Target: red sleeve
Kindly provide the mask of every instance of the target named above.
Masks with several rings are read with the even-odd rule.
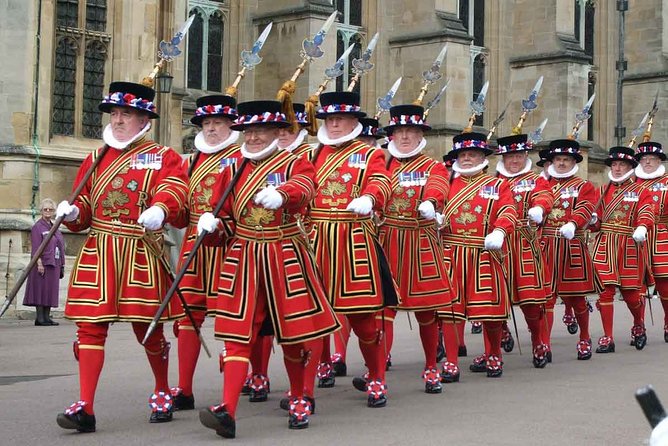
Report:
[[[586,229],[589,225],[595,206],[599,200],[599,196],[593,183],[585,181],[579,191],[571,217],[571,221],[580,229]],[[601,214],[598,214],[600,220]]]
[[[515,231],[518,221],[518,217],[516,208],[510,188],[509,183],[505,180],[501,180],[499,190],[499,197],[498,201],[499,207],[494,225],[494,229],[500,229],[507,235]]]
[[[536,182],[536,184],[531,197],[531,207],[537,206],[543,209],[543,215],[547,216],[551,212],[554,201],[549,183],[545,178],[539,177]]]
[[[427,181],[423,195],[423,201],[431,200],[437,210],[443,209],[446,200],[448,196],[450,184],[449,181],[449,173],[443,164],[436,162],[430,171],[429,177]]]
[[[152,197],[151,206],[158,206],[165,212],[166,216],[165,221],[171,224],[177,223],[179,215],[186,206],[187,196],[188,191],[187,182],[186,171],[184,170],[181,156],[171,148],[167,148],[163,153],[163,163],[155,182],[155,186],[151,192]]]
[[[289,179],[276,190],[283,196],[284,202],[284,206],[289,212],[299,211],[305,207],[313,200],[317,186],[315,170],[312,164],[304,157],[299,157],[292,163]]]
[[[374,201],[374,210],[382,210],[386,202],[391,195],[390,180],[389,174],[385,167],[385,156],[382,150],[376,149],[370,151],[371,155],[367,161],[366,173],[366,180],[362,185],[360,196],[363,195],[368,195],[372,197]]]
[[[653,228],[655,224],[656,215],[655,211],[656,211],[652,195],[647,188],[640,189],[638,211],[636,223],[637,226],[645,226],[649,231]]]

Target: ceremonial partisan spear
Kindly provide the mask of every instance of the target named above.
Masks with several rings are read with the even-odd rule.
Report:
[[[379,33],[376,33],[368,45],[366,49],[362,54],[360,58],[354,59],[352,61],[354,76],[347,87],[347,91],[352,92],[359,81],[360,77],[370,71],[374,68],[374,64],[369,61],[375,49],[379,37]]]
[[[448,79],[445,84],[434,97],[432,100],[428,101],[427,106],[424,112],[424,116],[425,120],[426,120],[429,114],[429,113],[441,100],[450,83],[450,79]]]
[[[494,121],[487,135],[487,140],[489,141],[492,137],[496,131],[499,124],[504,120],[506,112],[510,104],[510,100],[506,104],[506,105],[502,111],[499,115]]]
[[[413,103],[415,105],[421,105],[427,92],[430,85],[436,82],[442,78],[442,74],[440,73],[440,69],[443,62],[447,53],[447,42],[443,47],[430,68],[422,73],[422,78],[424,82],[419,94],[417,98]]]
[[[192,15],[171,39],[170,42],[160,41],[158,55],[160,59],[148,77],[142,79],[142,84],[152,87],[155,77],[165,63],[170,61],[182,53],[178,46],[182,41],[194,19]],[[48,233],[44,237],[41,243],[15,283],[7,295],[0,312],[0,318],[4,315],[18,292],[33,268],[43,253],[51,239],[62,223],[64,216],[56,218]],[[68,203],[72,204],[78,197],[95,170],[109,149],[109,145],[105,144],[103,146],[94,157],[92,164],[82,177],[80,182],[75,188],[68,198]]]
[[[318,129],[316,111],[319,101],[319,96],[327,87],[329,83],[344,73],[345,62],[354,48],[355,44],[353,42],[347,49],[331,67],[324,69],[325,76],[315,93],[309,96],[309,97],[305,103],[305,112],[307,116],[308,125],[307,130],[311,136],[316,136]]]
[[[471,101],[470,105],[472,112],[471,116],[469,118],[467,126],[464,128],[463,133],[467,133],[472,132],[472,128],[474,123],[477,116],[482,114],[485,110],[485,102],[486,96],[489,86],[489,80],[483,86],[477,97],[475,101]]]
[[[402,77],[399,77],[385,95],[377,99],[377,109],[375,114],[374,119],[378,120],[383,114],[388,112],[392,106],[392,101],[395,96],[402,81]]]
[[[298,124],[297,124],[292,103],[292,96],[296,90],[296,82],[299,77],[305,70],[306,65],[311,62],[322,57],[325,52],[320,48],[324,41],[325,37],[336,18],[338,12],[334,11],[325,22],[319,31],[315,34],[311,40],[307,39],[303,40],[300,55],[302,61],[297,67],[291,78],[282,85],[277,94],[277,99],[282,105],[282,112],[285,114],[287,121],[291,123],[294,131],[297,131]]]
[[[543,76],[541,76],[536,83],[534,87],[530,93],[528,98],[521,101],[523,111],[521,115],[518,123],[512,130],[512,135],[519,135],[521,132],[522,126],[527,117],[529,113],[536,109],[538,105],[536,101],[539,92],[542,86],[543,80]]]
[[[251,50],[242,50],[240,56],[240,62],[241,68],[232,84],[226,88],[225,93],[230,96],[236,97],[238,90],[238,85],[245,76],[247,71],[252,71],[262,60],[259,54],[273,26],[273,22],[270,22],[263,31],[255,42]]]

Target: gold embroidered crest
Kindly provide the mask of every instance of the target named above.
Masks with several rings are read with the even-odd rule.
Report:
[[[409,199],[398,197],[394,197],[391,201],[388,206],[389,211],[399,214],[409,209],[411,203]]]
[[[344,204],[348,202],[348,198],[344,197],[340,198],[336,198],[336,196],[344,194],[347,190],[344,184],[337,181],[326,181],[325,185],[320,191],[323,196],[330,197],[323,200],[323,204],[328,204],[334,206],[336,206],[340,204]]]
[[[250,208],[245,216],[245,223],[249,225],[256,226],[265,224],[269,224],[275,220],[275,216],[274,212],[264,208],[256,207],[258,208]]]
[[[114,190],[109,192],[106,198],[102,200],[103,214],[105,216],[109,216],[113,218],[122,215],[128,216],[130,212],[129,209],[121,208],[130,201],[128,195],[122,192]]]
[[[554,207],[549,214],[547,219],[550,220],[559,220],[565,216],[566,212],[564,209],[558,207]]]
[[[461,212],[459,216],[455,218],[456,222],[463,225],[467,225],[473,223],[477,221],[477,217],[475,214],[468,212]],[[469,208],[470,210],[470,205]]]
[[[112,180],[111,185],[113,189],[118,189],[122,187],[123,185],[123,179],[120,177],[116,177]]]

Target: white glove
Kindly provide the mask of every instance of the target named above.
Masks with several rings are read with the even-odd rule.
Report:
[[[539,224],[542,222],[543,218],[543,210],[542,208],[538,206],[534,206],[528,210],[528,215],[529,217],[534,223]]]
[[[598,216],[596,212],[593,212],[591,218],[589,222],[589,225],[592,226],[596,224],[598,220]]]
[[[485,237],[484,244],[485,249],[490,250],[498,250],[502,247],[505,237],[505,233],[498,229],[496,229]]]
[[[254,200],[255,204],[259,204],[267,209],[274,210],[280,208],[283,204],[284,199],[282,195],[276,190],[275,186],[270,185],[259,191],[256,195]]]
[[[668,418],[664,418],[652,431],[649,442],[649,446],[665,446],[668,442]]]
[[[146,229],[151,230],[157,230],[161,228],[163,224],[165,216],[164,211],[160,207],[156,206],[152,206],[146,210],[138,217],[137,223],[143,225]]]
[[[632,236],[634,240],[635,241],[639,243],[645,242],[647,237],[647,230],[645,226],[638,226],[635,230]]]
[[[213,233],[216,229],[218,225],[220,220],[214,216],[215,215],[209,212],[204,212],[200,217],[197,224],[197,230],[198,236],[204,233]]]
[[[445,221],[445,217],[444,215],[440,213],[436,213],[435,215],[435,219],[439,227],[443,225]]]
[[[576,227],[574,223],[570,222],[565,224],[559,230],[562,236],[568,240],[572,240],[574,238]]]
[[[346,210],[351,211],[360,215],[368,215],[372,213],[373,207],[373,202],[371,198],[366,195],[362,195],[362,196],[354,199],[348,204]]]
[[[63,217],[63,221],[70,222],[76,220],[79,214],[79,208],[75,205],[70,205],[68,201],[64,200],[57,205],[56,214],[57,218]]]
[[[433,203],[430,201],[424,201],[418,206],[418,210],[421,216],[427,220],[431,220],[435,219],[436,215],[435,209]]]

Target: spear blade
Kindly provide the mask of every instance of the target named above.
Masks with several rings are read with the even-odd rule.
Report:
[[[649,113],[649,118],[653,118],[658,110],[658,102],[659,90],[657,90],[652,107],[651,111]]]
[[[242,50],[240,55],[241,63],[242,67],[251,70],[263,60],[259,55],[259,52],[262,48],[273,26],[273,22],[270,22],[265,28],[256,41],[250,51],[246,50]]]
[[[541,123],[536,129],[536,130],[529,135],[529,140],[534,144],[536,144],[543,140],[542,135],[548,121],[548,118],[545,118]]]
[[[489,81],[486,81],[477,97],[475,101],[471,101],[470,104],[472,111],[477,115],[482,114],[485,110],[485,102],[486,96],[489,86]]]
[[[359,59],[353,59],[352,64],[354,73],[362,75],[368,72],[374,68],[374,64],[369,61],[373,53],[379,37],[379,33],[376,33]]]
[[[430,68],[422,73],[423,80],[428,84],[433,83],[441,79],[442,75],[440,72],[440,69],[443,62],[447,53],[448,44],[446,43],[432,64]]]
[[[180,55],[182,51],[179,47],[189,28],[193,22],[196,14],[192,14],[188,19],[173,36],[169,42],[162,40],[159,44],[158,56],[159,58],[169,62]]]
[[[449,77],[446,83],[436,95],[432,100],[427,103],[427,107],[425,111],[426,112],[430,110],[434,107],[441,101],[442,97],[449,85],[451,79]]]
[[[344,69],[345,63],[356,44],[352,43],[333,65],[325,70],[325,75],[328,79],[332,80],[340,76],[344,73]]]
[[[385,112],[389,111],[392,106],[391,102],[395,95],[402,81],[402,77],[399,77],[395,82],[386,94],[386,95],[377,99],[377,104],[379,112]]]
[[[305,39],[302,43],[302,57],[310,59],[316,59],[321,57],[325,54],[320,47],[324,41],[324,39],[330,28],[337,16],[338,11],[334,11],[328,18],[320,29],[311,40]]]
[[[646,113],[645,114],[636,128],[632,131],[632,136],[637,138],[639,136],[643,134],[645,129],[645,125],[647,122],[650,116],[650,112],[654,110],[652,109],[651,111]]]
[[[508,101],[505,106],[503,110],[500,114],[495,120],[492,125],[492,128],[495,128],[504,120],[506,112],[510,104],[510,101]]]
[[[536,100],[539,93],[541,89],[543,81],[543,76],[541,76],[536,83],[530,94],[528,98],[522,101],[522,105],[523,111],[529,112],[533,110],[538,106]]]

